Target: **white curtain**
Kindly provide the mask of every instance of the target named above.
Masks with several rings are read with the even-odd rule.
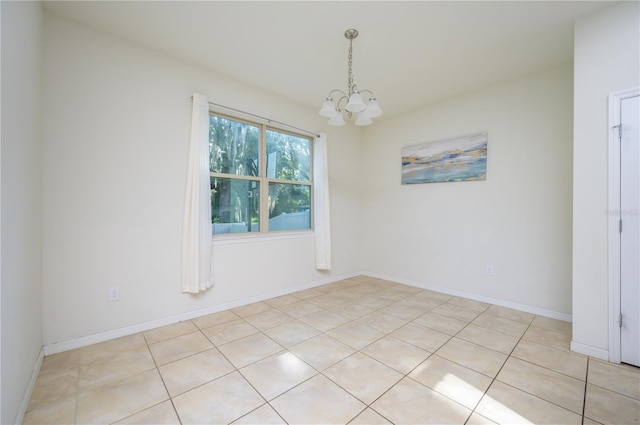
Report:
[[[326,134],[322,133],[316,139],[314,145],[313,163],[314,179],[314,201],[315,205],[314,214],[315,247],[316,259],[316,268],[320,270],[331,270],[331,244],[329,187],[327,147]]]
[[[208,100],[206,96],[195,93],[193,97],[192,121],[190,143],[187,183],[184,214],[182,257],[182,293],[197,293],[205,290],[213,285],[212,276],[211,246],[212,242],[210,177],[209,166],[209,113]]]

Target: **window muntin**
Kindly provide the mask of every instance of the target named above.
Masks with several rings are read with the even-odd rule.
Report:
[[[210,158],[212,229],[213,234],[246,233],[259,233],[312,229],[312,215],[312,147],[310,138],[254,123],[211,113],[210,118]]]

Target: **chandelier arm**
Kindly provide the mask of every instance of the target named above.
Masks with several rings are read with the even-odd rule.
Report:
[[[349,98],[345,95],[347,94],[342,93],[342,95],[338,101],[336,102],[336,106],[339,111],[343,111],[343,110],[347,112],[349,117],[351,117],[351,112],[347,111],[344,107],[342,109],[341,106],[340,106],[343,101],[345,108]]]
[[[368,94],[372,95],[370,96],[375,98],[375,96],[371,90],[365,89],[366,90],[361,90],[360,92],[361,94],[366,93],[370,93]]]
[[[347,96],[344,91],[343,91],[340,89],[334,89],[329,92],[328,97],[331,98],[334,93],[338,93],[343,97]]]

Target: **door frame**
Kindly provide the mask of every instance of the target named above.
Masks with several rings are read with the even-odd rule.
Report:
[[[620,211],[620,190],[621,186],[620,175],[620,154],[619,131],[621,107],[622,100],[640,95],[640,87],[615,92],[609,94],[608,153],[608,207],[607,211],[608,223],[608,258],[609,310],[609,362],[616,363],[621,363],[621,333],[619,323],[619,319],[621,312],[620,298],[621,290],[621,273],[620,266],[621,256],[620,247],[621,237],[619,229]]]

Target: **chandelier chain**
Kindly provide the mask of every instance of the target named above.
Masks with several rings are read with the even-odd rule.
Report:
[[[353,40],[351,38],[349,42],[348,57],[348,96],[352,96],[350,95],[353,94],[353,88],[354,84],[353,82],[352,61],[353,57],[352,52],[352,44]]]

